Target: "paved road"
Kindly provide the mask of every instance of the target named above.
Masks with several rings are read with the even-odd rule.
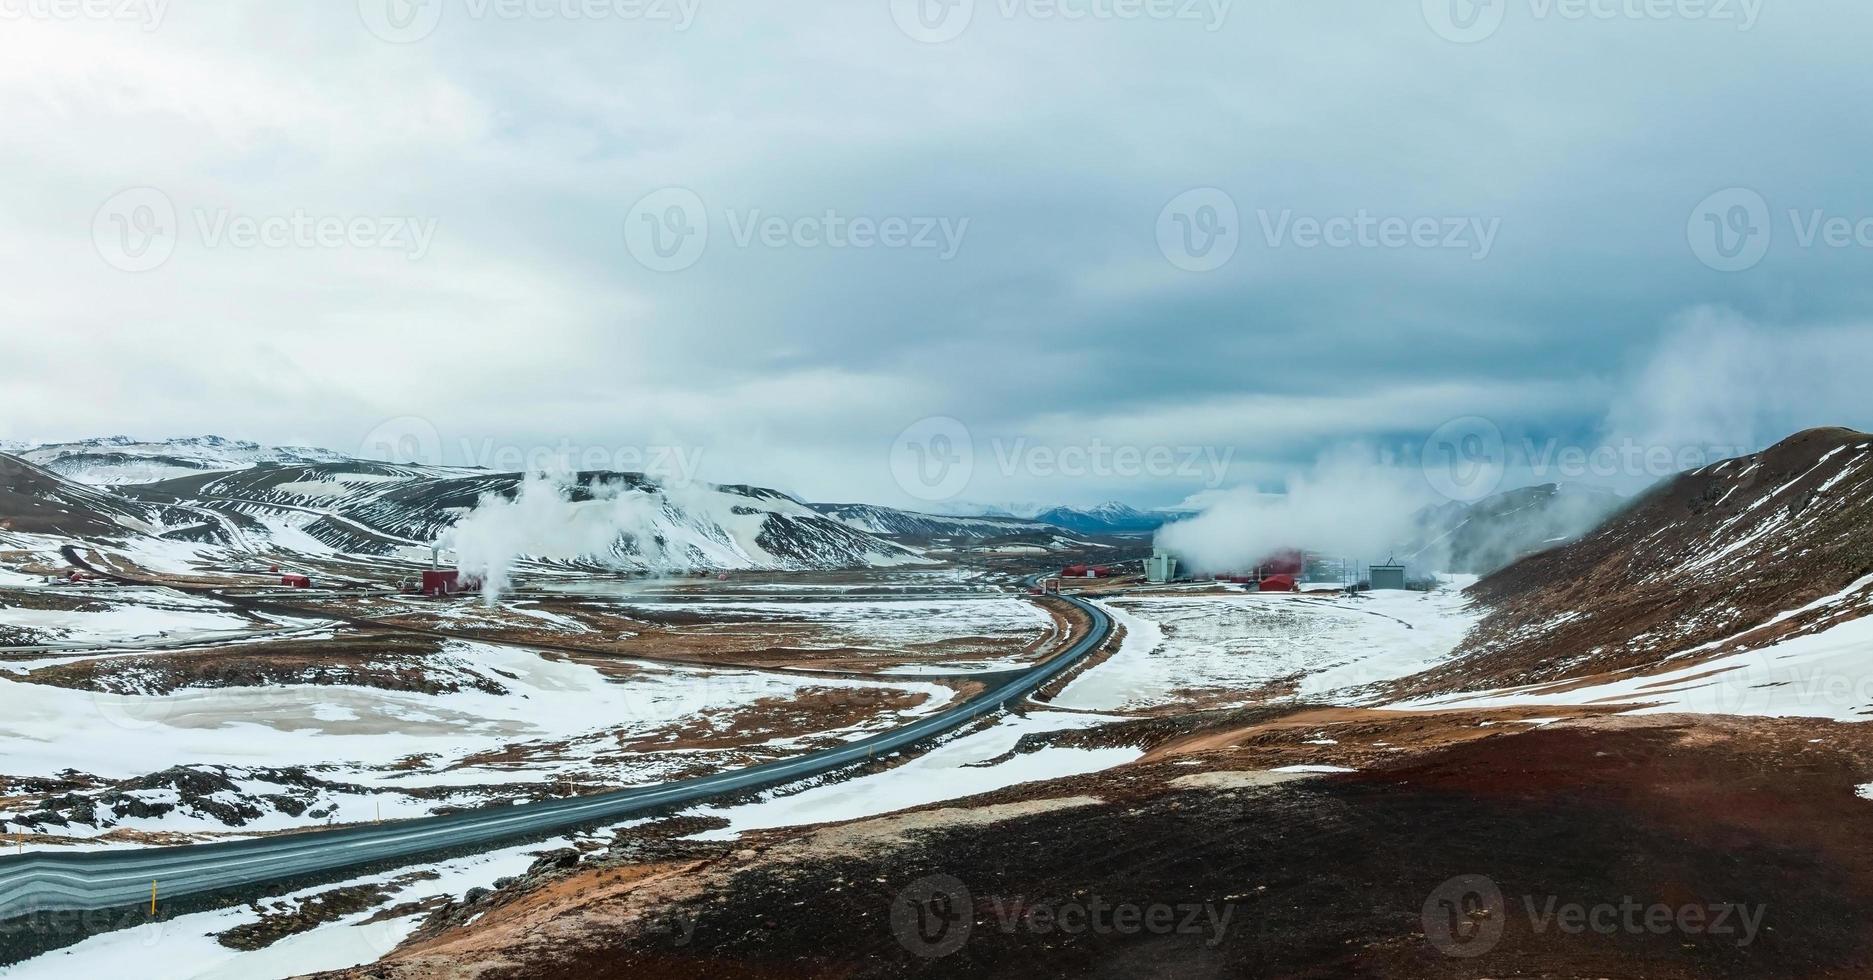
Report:
[[[814,776],[886,754],[960,726],[1027,695],[1075,665],[1104,641],[1111,629],[1110,619],[1092,603],[1066,596],[1090,616],[1093,627],[1066,650],[969,701],[909,725],[833,749],[710,776],[595,795],[523,805],[499,806],[458,814],[336,830],[192,846],[63,854],[47,853],[0,857],[0,920],[34,912],[107,909],[149,900],[153,880],[164,897],[183,897],[257,885],[356,866],[417,858],[429,853],[547,835],[582,826],[611,822],[651,809],[689,803]]]

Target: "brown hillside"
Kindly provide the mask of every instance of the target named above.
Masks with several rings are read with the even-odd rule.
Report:
[[[1642,667],[1764,625],[1782,613],[1837,594],[1873,570],[1873,436],[1841,427],[1803,431],[1758,454],[1732,459],[1679,475],[1656,488],[1572,545],[1530,556],[1480,581],[1469,593],[1490,610],[1450,665],[1420,678],[1423,690],[1452,690],[1578,676],[1621,668]],[[1835,617],[1865,614],[1865,604],[1845,603],[1775,623],[1779,633],[1815,628]]]

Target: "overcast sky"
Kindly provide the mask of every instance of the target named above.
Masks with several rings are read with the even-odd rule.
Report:
[[[48,441],[115,433],[152,437],[206,433],[363,452],[394,437],[458,463],[553,446],[721,482],[764,483],[817,499],[953,506],[960,500],[1169,503],[1221,486],[1268,483],[1350,444],[1406,460],[1432,447],[1752,447],[1811,424],[1873,425],[1863,377],[1873,360],[1873,197],[1865,0],[1492,0],[1237,2],[1198,0],[825,0],[369,0],[310,4],[0,0],[0,254],[6,269],[0,439]],[[1580,477],[1629,487],[1649,475],[1624,465]]]

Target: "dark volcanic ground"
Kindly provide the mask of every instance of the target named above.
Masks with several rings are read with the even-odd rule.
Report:
[[[476,963],[506,977],[1476,977],[1480,976],[1721,977],[1866,976],[1873,972],[1873,803],[1853,791],[1869,778],[1872,741],[1855,727],[1803,721],[1615,718],[1463,742],[1377,770],[1234,789],[1182,789],[1167,781],[1194,773],[1261,768],[1236,749],[972,797],[967,806],[1094,795],[1106,803],[1017,816],[993,824],[914,831],[883,847],[808,857],[778,833],[762,842],[698,846],[668,873],[692,880],[686,897],[639,910],[636,927],[597,925],[598,884],[619,879],[619,867],[587,869],[534,891],[560,898],[487,911],[465,929],[446,930],[352,976],[431,976]],[[525,944],[474,938],[524,922]]]

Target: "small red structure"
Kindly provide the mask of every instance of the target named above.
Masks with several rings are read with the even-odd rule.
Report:
[[[1263,576],[1276,575],[1285,575],[1292,576],[1300,574],[1305,568],[1306,559],[1304,553],[1297,549],[1283,549],[1266,557],[1258,564],[1257,569]]]
[[[310,577],[304,574],[296,573],[288,573],[281,576],[281,585],[296,588],[309,588],[312,584]]]
[[[472,576],[465,576],[455,569],[444,570],[431,568],[422,572],[421,594],[432,596],[444,596],[480,590],[482,584],[479,578]]]
[[[1265,592],[1291,592],[1296,590],[1296,584],[1293,576],[1286,574],[1273,574],[1263,578],[1259,585],[1259,590]]]
[[[455,570],[426,569],[422,573],[421,593],[425,595],[432,596],[452,595],[460,590],[459,572]]]
[[[1111,577],[1114,573],[1110,566],[1095,566],[1084,564],[1074,564],[1061,568],[1060,576],[1064,578],[1100,578]]]

